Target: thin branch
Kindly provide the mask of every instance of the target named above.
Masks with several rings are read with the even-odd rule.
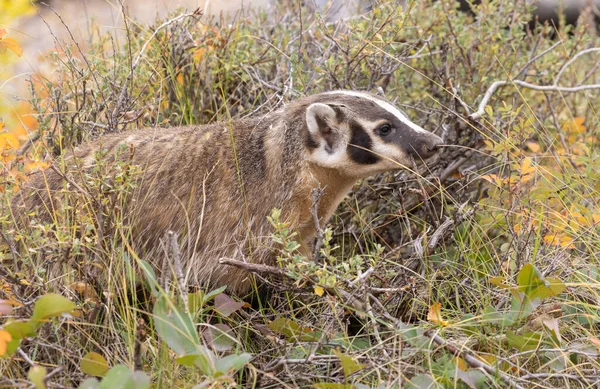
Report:
[[[320,221],[318,215],[318,205],[321,198],[324,194],[324,188],[319,188],[312,189],[312,198],[311,215],[312,215],[316,230],[316,234],[315,243],[313,249],[313,262],[318,263],[320,262],[320,252],[323,245],[324,234],[320,226]]]
[[[31,146],[34,142],[38,140],[40,136],[39,133],[35,133],[30,137],[29,137],[25,143],[16,151],[16,155],[18,156],[22,156]]]
[[[176,233],[172,231],[168,231],[167,234],[169,240],[171,255],[175,272],[184,306],[185,312],[188,313],[188,299],[187,290],[183,273],[182,268],[181,256],[179,246],[177,241],[178,237]]]
[[[424,335],[428,337],[436,344],[444,348],[453,354],[462,358],[472,367],[484,370],[484,371],[493,376],[498,376],[503,381],[512,387],[519,389],[524,389],[524,387],[515,382],[512,377],[509,376],[500,370],[492,367],[481,361],[465,351],[459,349],[442,338],[432,329],[424,331]]]
[[[18,264],[18,260],[20,256],[13,240],[8,237],[4,232],[0,230],[0,236],[8,246],[11,253],[13,260],[13,264],[15,265],[15,269]]]
[[[511,81],[495,81],[488,89],[478,107],[478,110],[469,117],[472,119],[479,119],[484,115],[486,106],[493,94],[501,87],[510,84],[517,85],[526,88],[539,91],[571,93],[579,92],[585,90],[600,89],[600,84],[591,84],[572,87],[564,87],[553,85],[538,85],[519,80],[513,80]]]
[[[528,82],[514,79],[509,81],[496,81],[491,84],[478,106],[478,110],[474,113],[470,115],[470,119],[479,119],[484,115],[486,106],[493,95],[500,87],[507,85],[515,85],[537,91],[571,93],[579,92],[587,90],[600,89],[600,84],[592,84],[569,87],[559,86],[558,84],[565,70],[578,58],[583,55],[588,53],[600,51],[600,48],[590,48],[579,52],[563,65],[559,71],[552,85],[540,85],[532,84]],[[548,50],[540,54],[541,55],[550,50],[549,48]],[[550,48],[554,48],[555,44]],[[534,58],[535,59],[540,56]]]
[[[600,52],[600,47],[595,47],[597,48],[592,48],[583,50],[574,55],[570,60],[566,62],[560,70],[555,79],[553,85],[557,86],[560,80],[560,79],[567,68],[576,60],[581,56],[592,52]]]

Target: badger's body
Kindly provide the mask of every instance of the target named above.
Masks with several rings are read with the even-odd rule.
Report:
[[[179,235],[184,274],[189,282],[211,287],[227,285],[230,292],[243,295],[251,286],[247,273],[239,269],[219,264],[219,259],[224,257],[259,263],[272,263],[274,259],[269,237],[272,230],[267,218],[275,207],[281,209],[282,220],[289,222],[299,235],[304,253],[309,253],[316,230],[310,211],[312,202],[311,191],[318,186],[325,188],[325,195],[320,199],[318,212],[322,223],[326,222],[357,180],[376,173],[401,168],[410,164],[411,158],[421,160],[433,154],[441,139],[410,122],[401,112],[382,99],[369,94],[347,91],[322,93],[297,100],[272,113],[257,118],[192,127],[142,129],[131,132],[107,135],[74,151],[86,170],[95,162],[94,154],[100,149],[111,151],[128,144],[131,151],[121,153],[119,158],[129,159],[142,169],[126,212],[136,247],[143,252],[143,258],[153,259],[157,263],[165,257],[159,242],[167,230],[172,230]],[[43,214],[58,207],[57,195],[68,183],[64,177],[49,169],[36,174],[30,181],[28,193],[19,205],[28,210],[35,208]]]

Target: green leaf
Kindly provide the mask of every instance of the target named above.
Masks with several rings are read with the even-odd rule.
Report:
[[[424,330],[415,326],[408,324],[402,323],[399,327],[401,331],[401,337],[413,347],[417,349],[429,349],[431,346],[431,338],[424,336]]]
[[[212,326],[207,327],[202,333],[203,337],[207,344],[217,351],[228,351],[232,349],[234,342],[232,338],[233,334],[232,330],[228,325],[219,323]]]
[[[44,380],[47,374],[47,371],[45,367],[39,366],[36,365],[31,368],[28,373],[28,379],[33,383],[35,388],[38,389],[45,389],[46,387]]]
[[[152,294],[157,298],[161,295],[158,289],[159,286],[156,275],[152,267],[148,262],[143,260],[139,260],[139,264],[146,277],[146,278],[151,289]]]
[[[78,388],[79,389],[98,389],[100,385],[100,383],[97,379],[93,378],[89,378],[82,382]]]
[[[105,377],[101,381],[97,389],[146,389],[150,388],[150,378],[144,373],[140,371],[132,372],[127,366],[121,365],[117,365],[109,370]]]
[[[517,335],[511,331],[506,332],[506,336],[509,346],[513,347],[520,351],[527,351],[534,350],[539,347],[542,343],[542,337],[541,333],[531,332],[521,335]]]
[[[493,306],[487,306],[484,310],[482,317],[482,322],[487,323],[491,323],[496,324],[502,326],[508,326],[514,324],[515,320],[519,313],[518,311],[499,312]]]
[[[506,277],[500,277],[493,277],[489,279],[490,283],[499,287],[499,288],[506,289],[510,288],[511,286],[506,284],[505,281],[506,281]]]
[[[64,297],[57,294],[45,294],[36,301],[31,319],[33,321],[41,321],[73,311],[76,307],[75,303]]]
[[[176,362],[182,365],[187,366],[195,366],[199,368],[203,374],[212,377],[215,375],[216,356],[212,351],[203,345],[199,345],[196,351],[187,355],[177,358]]]
[[[3,329],[10,333],[13,339],[22,339],[26,337],[32,337],[36,335],[34,323],[30,322],[13,321],[3,325]]]
[[[188,311],[193,314],[195,314],[199,312],[203,307],[205,295],[203,290],[199,290],[196,292],[192,293],[188,293]]]
[[[353,358],[340,352],[339,350],[335,349],[333,351],[340,361],[343,369],[344,375],[347,380],[350,375],[364,367],[362,364],[355,362]]]
[[[168,346],[178,355],[183,355],[195,353],[198,345],[200,344],[199,338],[194,325],[189,315],[178,307],[164,294],[157,301],[153,309],[155,329]]]
[[[406,388],[417,389],[428,389],[439,388],[442,386],[438,385],[431,375],[426,374],[422,374],[414,377],[408,382],[406,384]]]
[[[519,285],[518,290],[529,296],[530,291],[536,288],[540,285],[543,285],[543,277],[539,271],[534,265],[530,264],[525,264],[519,272],[517,276],[517,284]]]
[[[313,384],[313,388],[322,389],[353,389],[353,385],[349,384],[335,383],[315,383],[317,384]]]
[[[292,320],[285,318],[277,318],[268,324],[268,327],[273,331],[277,333],[285,336],[288,338],[293,338],[301,334],[302,330],[299,324],[298,324]]]
[[[542,300],[548,297],[556,296],[563,292],[566,288],[566,285],[559,279],[555,277],[546,277],[545,282],[537,287],[528,294],[531,299],[538,298]]]
[[[98,353],[94,352],[88,352],[82,359],[80,365],[81,371],[86,374],[89,375],[100,377],[104,376],[109,369],[108,363],[104,357]]]
[[[225,286],[219,288],[209,292],[205,295],[202,302],[203,302],[203,305],[211,301],[217,296],[226,290],[227,287]]]
[[[252,355],[247,353],[243,353],[239,355],[233,354],[217,360],[215,366],[215,370],[224,374],[228,374],[235,373],[246,365],[252,359]]]

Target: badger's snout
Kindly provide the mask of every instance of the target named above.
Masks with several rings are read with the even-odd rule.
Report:
[[[410,143],[407,148],[407,151],[416,159],[427,159],[433,156],[439,151],[440,147],[443,143],[442,139],[436,135],[431,133],[419,133],[412,138]]]

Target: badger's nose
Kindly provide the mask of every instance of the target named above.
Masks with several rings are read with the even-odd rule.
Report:
[[[426,159],[431,157],[439,151],[440,147],[443,143],[442,139],[436,135],[431,133],[422,133],[413,139],[409,148],[408,152],[418,159]]]

